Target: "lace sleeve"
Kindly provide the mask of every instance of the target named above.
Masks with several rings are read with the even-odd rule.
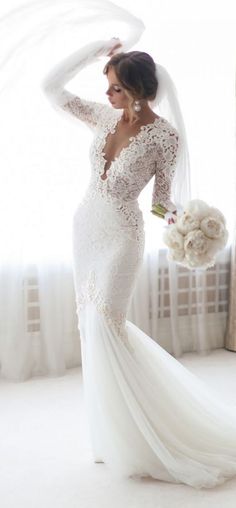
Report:
[[[86,100],[79,97],[66,90],[63,90],[60,96],[60,101],[53,102],[56,109],[61,109],[67,113],[68,113],[80,120],[84,122],[90,129],[94,130],[98,126],[104,122],[114,112],[110,106],[97,102]]]
[[[55,66],[43,80],[40,86],[54,108],[62,110],[72,115],[85,123],[93,130],[103,118],[105,113],[111,113],[112,109],[109,105],[83,99],[64,88],[65,83],[71,80],[83,68],[94,61],[100,56],[104,56],[118,43],[114,38],[107,41],[97,41],[86,45],[71,55]]]
[[[175,166],[177,154],[178,146],[178,141],[179,137],[176,130],[168,131],[167,136],[163,137],[162,148],[162,155],[160,161],[154,163],[156,168],[155,175],[152,196],[152,210],[155,205],[160,204],[167,208],[171,212],[176,211],[176,206],[171,200],[171,185],[175,172]]]

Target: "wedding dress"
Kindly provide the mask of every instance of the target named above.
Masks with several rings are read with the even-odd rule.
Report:
[[[153,176],[154,178],[152,204],[160,203],[173,211],[174,205],[170,200],[170,190],[178,147],[178,133],[166,119],[160,116],[153,122],[142,126],[138,134],[129,138],[129,142],[109,165],[104,152],[107,136],[116,132],[116,128],[123,111],[113,109],[107,105],[82,99],[65,89],[64,85],[82,68],[108,52],[114,45],[114,41],[100,41],[87,45],[60,63],[47,75],[42,84],[43,91],[56,109],[70,114],[82,121],[93,131],[94,137],[90,150],[91,172],[90,182],[84,196],[75,211],[73,219],[73,269],[78,321],[81,343],[84,392],[94,459],[105,463],[121,476],[143,477],[147,476],[168,482],[188,484],[196,488],[213,487],[236,475],[236,408],[229,407],[220,402],[202,381],[195,376],[150,337],[126,318],[128,308],[142,262],[145,244],[144,223],[137,196]]]

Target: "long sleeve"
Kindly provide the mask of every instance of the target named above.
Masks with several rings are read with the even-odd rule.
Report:
[[[84,46],[66,58],[58,64],[46,75],[41,84],[41,88],[55,109],[62,109],[87,124],[92,130],[97,126],[103,115],[107,112],[111,112],[112,108],[108,105],[97,102],[86,100],[81,98],[64,88],[64,85],[75,77],[77,73],[89,64],[97,60],[98,56],[106,56],[109,51],[118,43],[114,38],[106,41],[101,40],[90,43]]]
[[[171,200],[171,186],[173,178],[175,173],[175,169],[178,147],[178,141],[179,137],[176,130],[168,131],[167,136],[163,139],[162,150],[161,164],[159,161],[155,163],[156,167],[152,196],[152,210],[154,206],[159,204],[165,207],[168,211],[173,212],[176,210],[176,206]]]

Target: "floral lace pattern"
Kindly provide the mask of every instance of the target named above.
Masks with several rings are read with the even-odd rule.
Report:
[[[68,113],[81,120],[93,131],[97,128],[100,123],[106,122],[106,118],[108,119],[111,108],[104,104],[100,103],[79,98],[78,96],[74,96],[70,91],[64,90],[60,98],[61,108]]]
[[[105,171],[106,162],[104,148],[106,137],[109,133],[115,134],[118,122],[122,116],[122,111],[113,111],[108,105],[82,100],[75,96],[64,104],[63,108],[84,121],[95,129],[95,136],[90,149],[90,155],[93,171],[99,179],[96,183],[101,193],[108,194],[127,200],[137,199],[140,193],[151,178],[155,175],[152,197],[152,206],[159,202],[171,211],[175,210],[175,205],[170,201],[171,183],[174,176],[178,145],[178,133],[164,117],[156,118],[154,122],[141,126],[140,130],[137,135],[130,137],[128,146],[123,147],[120,152],[110,164],[109,168]],[[106,178],[102,179],[105,173]]]
[[[125,328],[126,313],[124,312],[114,310],[109,302],[105,300],[104,296],[102,293],[101,289],[98,288],[96,284],[96,274],[94,270],[90,270],[88,277],[85,282],[81,287],[80,293],[78,294],[76,299],[77,307],[77,314],[79,318],[80,311],[84,308],[86,303],[90,301],[94,303],[97,309],[104,317],[108,325],[112,326],[115,331],[116,335],[133,354],[134,350],[130,344],[128,340],[128,335]],[[86,341],[86,338],[81,338]]]
[[[86,195],[75,212],[73,223],[74,276],[78,314],[83,310],[87,303],[93,301],[98,311],[103,314],[107,323],[112,325],[118,337],[127,342],[125,327],[127,308],[135,282],[137,271],[142,264],[145,241],[144,225],[142,214],[137,202],[131,204],[122,202],[111,197],[106,199],[95,189],[88,189]]]

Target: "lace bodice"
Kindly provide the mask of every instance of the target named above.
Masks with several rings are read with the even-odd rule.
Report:
[[[178,147],[178,134],[175,128],[163,117],[156,118],[154,122],[142,126],[140,130],[136,135],[129,138],[129,143],[110,164],[106,172],[106,178],[102,177],[104,173],[106,162],[104,150],[108,133],[114,133],[118,122],[124,110],[114,110],[111,106],[93,101],[83,99],[71,93],[62,86],[66,80],[71,79],[76,72],[99,54],[106,53],[114,44],[114,40],[109,41],[100,41],[96,44],[86,46],[87,52],[84,48],[74,55],[50,73],[49,77],[44,80],[43,88],[50,100],[56,108],[67,112],[85,123],[94,133],[94,138],[90,148],[91,176],[89,187],[89,192],[97,192],[109,198],[118,199],[126,202],[136,200],[142,190],[153,176],[154,182],[152,196],[152,206],[158,203],[162,204],[170,211],[176,210],[176,206],[171,201],[171,184],[175,170],[175,165]]]

